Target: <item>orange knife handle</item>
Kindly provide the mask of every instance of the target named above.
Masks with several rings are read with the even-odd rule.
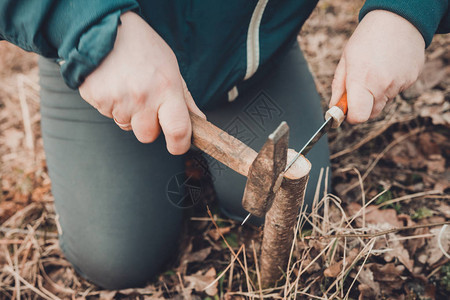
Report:
[[[339,127],[344,120],[348,111],[347,95],[346,91],[336,105],[335,105],[328,110],[325,115],[325,119],[327,119],[332,118],[333,120],[332,128],[336,128]]]
[[[347,116],[348,108],[347,98],[347,94],[345,91],[344,93],[338,102],[335,106],[336,106],[341,109],[345,116],[346,114]]]

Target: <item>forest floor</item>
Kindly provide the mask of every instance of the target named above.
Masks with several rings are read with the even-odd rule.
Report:
[[[59,249],[57,237],[57,226],[40,131],[39,94],[37,56],[23,51],[5,42],[0,42],[0,248],[0,298],[9,299],[228,299],[264,298],[345,299],[448,299],[450,294],[450,229],[446,225],[450,219],[450,35],[438,35],[426,52],[427,59],[423,73],[415,84],[396,98],[379,118],[357,126],[345,125],[329,134],[332,164],[332,187],[326,187],[310,182],[308,188],[327,191],[327,196],[317,200],[311,214],[301,213],[291,255],[291,262],[275,288],[262,290],[258,288],[257,255],[261,242],[262,229],[228,220],[217,211],[212,189],[199,205],[187,213],[185,230],[178,255],[159,277],[144,288],[115,291],[102,290],[77,275]],[[299,42],[306,56],[325,106],[330,97],[333,74],[344,45],[357,24],[357,14],[363,1],[323,0],[319,4],[299,35]],[[206,203],[213,211],[212,218],[207,214]]]

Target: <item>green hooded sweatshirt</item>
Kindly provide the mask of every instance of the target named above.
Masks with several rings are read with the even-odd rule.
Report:
[[[155,29],[170,46],[176,54],[181,72],[200,108],[213,99],[224,97],[237,84],[251,77],[257,69],[285,47],[294,41],[301,27],[316,5],[316,0],[139,0],[0,0],[0,38],[15,44],[28,51],[32,51],[49,58],[54,58],[60,63],[62,76],[69,87],[78,88],[86,77],[97,67],[113,47],[121,14],[130,10],[137,12]],[[360,13],[360,19],[371,10],[381,9],[391,11],[409,20],[422,34],[428,47],[435,32],[450,32],[449,0],[367,0]]]

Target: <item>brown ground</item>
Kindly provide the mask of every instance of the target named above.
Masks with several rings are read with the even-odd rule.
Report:
[[[442,224],[450,221],[450,135],[450,36],[436,36],[427,52],[427,62],[420,80],[396,99],[379,119],[357,126],[344,125],[329,136],[333,167],[333,193],[317,203],[314,213],[308,216],[301,215],[299,233],[294,244],[290,267],[274,289],[259,291],[254,252],[260,248],[261,229],[248,226],[240,227],[235,222],[221,219],[219,213],[213,213],[220,229],[216,229],[208,216],[204,205],[198,205],[188,216],[180,255],[155,282],[142,289],[103,291],[77,276],[58,248],[56,223],[40,133],[39,96],[36,56],[22,51],[4,42],[0,42],[0,163],[2,192],[0,196],[0,298],[47,299],[69,298],[80,299],[146,298],[239,299],[264,296],[268,298],[290,297],[327,299],[332,298],[447,299],[450,292],[450,261],[449,257],[450,229],[444,230]],[[317,87],[324,99],[329,99],[332,76],[345,42],[356,25],[356,15],[362,1],[322,1],[298,37],[315,77]],[[239,259],[231,263],[233,257],[223,238],[239,255]],[[231,267],[204,292],[206,287],[232,263]],[[312,231],[303,226],[305,222],[314,224]]]

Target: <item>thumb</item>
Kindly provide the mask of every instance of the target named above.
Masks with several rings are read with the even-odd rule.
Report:
[[[352,81],[347,81],[347,90],[348,108],[347,121],[352,124],[356,124],[364,122],[368,120],[371,114],[374,102],[374,97],[370,90],[362,84],[358,82]]]
[[[164,99],[158,110],[158,117],[161,128],[165,136],[168,151],[174,155],[184,154],[189,148],[191,143],[191,124],[188,110],[180,85],[178,90],[170,90],[166,91]]]
[[[332,94],[329,106],[330,107],[334,106],[339,100],[341,98],[345,91],[345,85],[346,65],[345,58],[343,55],[336,68],[334,76],[332,83]]]

